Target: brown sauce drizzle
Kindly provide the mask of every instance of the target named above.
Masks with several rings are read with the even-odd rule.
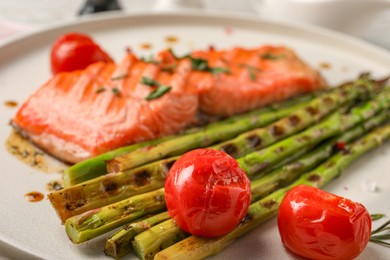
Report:
[[[34,168],[46,173],[58,172],[62,171],[66,169],[67,165],[51,157],[32,144],[28,139],[24,137],[14,130],[11,133],[6,142],[6,148],[10,154],[14,155],[18,159],[24,163]]]
[[[4,104],[4,105],[8,107],[13,108],[19,105],[18,104],[17,102],[12,100],[7,100],[9,101],[5,101]]]
[[[168,43],[172,43],[170,44],[178,42],[178,38],[174,36],[167,36],[165,39],[165,41]]]
[[[320,65],[321,68],[324,69],[330,69],[331,68],[331,64],[330,64],[326,62],[321,62]]]
[[[140,43],[140,48],[146,50],[150,50],[152,48],[152,44],[148,43],[142,43],[141,45]]]
[[[25,197],[27,201],[32,202],[38,202],[42,200],[43,200],[44,196],[43,194],[39,192],[33,192],[35,191],[31,192],[30,192],[24,195],[24,197]]]

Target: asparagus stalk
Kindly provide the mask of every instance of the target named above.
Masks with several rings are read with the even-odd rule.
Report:
[[[165,177],[170,167],[177,158],[168,158],[168,159],[149,164],[130,171],[106,175],[84,183],[62,190],[49,194],[49,199],[63,221],[72,216],[99,207],[122,200],[130,196],[162,187],[165,181]],[[322,140],[330,136],[335,135],[361,121],[369,116],[374,114],[387,105],[388,96],[390,91],[384,91],[372,101],[367,103],[367,107],[354,109],[352,113],[344,116],[337,113],[329,119],[322,123],[296,136],[291,137],[279,143],[275,144],[272,148],[249,154],[242,158],[238,159],[240,164],[247,173],[251,177],[259,170],[263,169],[280,161],[293,153],[293,152]],[[343,124],[348,127],[342,128]],[[265,162],[260,164],[259,160]]]
[[[131,242],[135,236],[166,220],[170,219],[167,211],[161,213],[142,220],[141,221],[137,221],[128,225],[116,232],[106,239],[105,248],[104,253],[109,256],[114,257],[112,258],[118,259],[124,256],[130,252],[132,247],[131,246]]]
[[[370,118],[381,110],[389,108],[390,104],[390,89],[385,89],[371,100],[358,107],[352,109],[349,113],[344,114],[338,110],[325,120],[314,126],[298,134],[294,135],[264,149],[250,153],[238,159],[240,166],[251,179],[256,174],[258,174],[273,165],[301,150],[308,150],[315,145],[326,139],[340,134],[352,128],[358,124]]]
[[[137,256],[142,260],[147,259],[153,259],[156,253],[184,239],[190,235],[182,230],[170,219],[169,219],[149,229],[148,232],[143,232],[135,236],[134,240],[132,242],[133,248]]]
[[[289,111],[288,115],[265,128],[256,129],[240,135],[236,138],[215,146],[213,148],[222,150],[235,157],[237,157],[271,144],[303,129],[313,124],[335,110],[342,105],[352,101],[359,97],[363,98],[369,94],[374,92],[381,86],[363,76],[353,83],[344,85],[314,99],[307,105],[299,109]],[[223,127],[209,132],[201,132],[190,138],[183,137],[167,141],[153,147],[147,151],[147,157],[144,150],[137,150],[125,155],[119,156],[107,162],[107,167],[109,171],[117,172],[122,171],[139,166],[158,159],[179,154],[195,148],[207,146],[218,141],[230,139],[235,136],[227,129]],[[221,139],[222,135],[227,135],[225,139]]]
[[[107,161],[107,172],[118,172],[134,168],[165,157],[178,155],[195,148],[204,147],[208,146],[212,144],[233,138],[239,134],[255,128],[264,126],[291,113],[297,109],[306,105],[306,103],[302,104],[297,104],[273,111],[257,114],[252,114],[248,117],[243,118],[229,124],[217,124],[212,127],[207,127],[197,132],[191,134],[180,136],[174,139],[168,140],[152,147],[147,147],[147,157],[145,149],[139,149],[132,152],[114,158],[114,159]]]
[[[175,136],[167,136],[156,139],[135,144],[120,148],[114,150],[89,159],[85,160],[70,167],[65,170],[63,176],[63,181],[64,187],[68,187],[94,178],[107,173],[106,168],[106,161],[110,160],[120,155],[128,153],[137,149],[147,147],[161,143],[171,139],[176,138]]]
[[[251,183],[252,201],[255,201],[265,196],[291,182],[303,173],[312,169],[320,163],[329,158],[335,151],[334,146],[335,140],[340,140],[344,142],[348,142],[361,136],[375,127],[383,123],[389,117],[388,110],[386,110],[373,117],[368,119],[367,121],[344,133],[338,138],[333,138],[313,151],[294,162],[290,163]],[[163,227],[160,223],[151,229],[144,232],[137,236],[133,243],[135,249],[138,256],[142,259],[151,259],[159,251],[173,244],[173,242],[177,242],[178,233],[181,232],[177,225],[174,224],[173,220],[167,220]],[[153,239],[153,237],[158,237],[158,240]],[[172,244],[166,242],[171,240]],[[166,230],[169,226],[170,230]]]
[[[68,236],[73,243],[81,243],[98,236],[140,217],[150,213],[154,213],[165,209],[165,204],[164,189],[162,188],[157,190],[128,198],[119,202],[100,208],[91,210],[79,215],[74,216],[68,219],[65,223],[66,232]]]
[[[264,198],[256,202],[252,203],[246,217],[240,225],[230,233],[224,236],[212,239],[208,239],[194,236],[191,236],[156,254],[155,259],[196,259],[205,258],[221,251],[239,237],[244,234],[252,230],[265,221],[276,215],[279,206],[283,198],[287,191],[296,186],[302,184],[318,187],[322,187],[337,177],[354,161],[364,154],[368,152],[390,138],[390,125],[386,126],[373,131],[348,147],[348,152],[342,152],[338,153],[312,171],[303,175],[296,181],[285,188],[276,191]]]

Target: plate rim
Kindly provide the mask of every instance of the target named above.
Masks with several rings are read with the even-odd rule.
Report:
[[[328,29],[312,25],[295,22],[288,23],[286,22],[268,18],[263,18],[257,15],[242,14],[218,11],[210,11],[202,12],[191,10],[187,10],[178,12],[174,11],[170,12],[139,12],[135,13],[117,12],[109,12],[81,18],[76,17],[36,29],[18,34],[10,37],[0,43],[0,53],[9,46],[19,42],[31,40],[33,38],[52,33],[58,30],[69,28],[81,23],[86,25],[109,20],[113,20],[130,19],[136,17],[146,18],[151,16],[155,19],[161,17],[173,16],[177,19],[187,19],[190,17],[209,17],[217,19],[241,20],[252,23],[263,23],[280,26],[302,31],[306,33],[329,36],[333,39],[340,40],[344,42],[353,44],[383,56],[390,61],[390,52],[383,48],[356,37]],[[12,248],[15,248],[21,252],[26,253],[34,257],[40,257],[33,252],[26,251],[8,239],[5,239],[0,232],[0,242],[7,244]]]
[[[211,10],[183,9],[184,10],[160,11],[139,11],[135,12],[123,11],[110,11],[98,13],[92,15],[80,16],[76,16],[29,30],[11,36],[0,41],[0,52],[7,47],[18,42],[27,40],[44,34],[48,34],[58,30],[62,30],[79,24],[86,25],[104,21],[151,17],[155,18],[160,17],[175,17],[176,19],[182,17],[188,19],[188,17],[207,17],[221,19],[225,19],[249,22],[261,23],[294,29],[304,31],[308,33],[331,37],[337,40],[341,40],[347,43],[356,44],[363,48],[368,48],[385,56],[390,59],[390,52],[385,48],[358,37],[316,25],[297,21],[286,21],[275,18],[267,17],[262,17],[258,14],[224,11]]]

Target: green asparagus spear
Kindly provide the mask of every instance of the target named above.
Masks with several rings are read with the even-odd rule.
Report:
[[[140,217],[150,213],[154,213],[165,209],[165,203],[164,190],[162,187],[161,189],[135,196],[101,208],[91,210],[79,215],[74,216],[68,219],[65,223],[66,232],[68,236],[73,243],[81,243],[98,236]]]
[[[390,105],[390,89],[385,89],[371,100],[358,107],[352,109],[350,113],[344,114],[338,111],[334,113],[325,120],[314,126],[298,134],[294,135],[264,149],[250,153],[238,159],[240,166],[251,179],[256,174],[260,173],[269,167],[292,155],[300,150],[308,150],[315,145],[328,138],[338,135],[370,118],[381,110],[388,109]]]
[[[161,222],[158,226],[155,226],[146,231],[149,232],[143,232],[137,235],[132,242],[133,248],[137,256],[142,260],[147,259],[153,259],[155,254],[163,249],[168,247],[173,244],[182,240],[189,236],[189,234],[180,229],[171,219]]]
[[[255,128],[264,126],[291,113],[297,109],[307,105],[303,103],[273,111],[257,114],[253,114],[250,116],[236,121],[230,124],[218,124],[213,127],[207,127],[197,132],[187,135],[179,136],[176,138],[151,147],[147,147],[147,154],[145,149],[139,149],[132,152],[114,158],[114,159],[107,161],[107,172],[118,172],[130,169],[165,157],[178,155],[195,148],[205,147],[218,142],[230,139],[241,133]]]
[[[141,221],[137,221],[128,225],[116,232],[106,239],[105,248],[104,253],[109,256],[114,257],[112,258],[118,259],[129,253],[130,253],[132,247],[131,242],[135,236],[152,227],[164,221],[170,219],[167,211],[161,213],[142,220]]]
[[[327,159],[335,152],[334,147],[335,140],[340,140],[344,142],[350,141],[359,137],[381,124],[389,118],[388,110],[386,110],[373,117],[368,119],[367,121],[344,133],[338,138],[333,138],[312,152],[304,156],[300,159],[281,168],[272,172],[264,177],[254,181],[251,183],[252,201],[255,201],[284,186],[295,179],[304,172],[306,172],[312,169],[320,163]],[[160,250],[170,246],[166,241],[177,241],[169,238],[172,237],[177,239],[180,230],[171,220],[167,220],[164,229],[161,227],[161,224],[157,225],[151,230],[147,230],[139,235],[137,240],[133,241],[133,244],[137,251],[137,255],[142,259],[148,259],[152,257]],[[159,240],[150,239],[154,236],[159,238]],[[159,242],[165,241],[164,246]],[[167,226],[172,229],[167,230]],[[170,221],[171,221],[170,225],[167,224]],[[164,233],[159,231],[164,230]]]
[[[89,159],[85,160],[70,167],[65,170],[63,176],[63,181],[64,187],[69,187],[78,183],[80,183],[99,176],[107,173],[106,168],[106,161],[110,160],[120,155],[128,153],[137,149],[146,147],[158,144],[177,137],[173,136],[167,136],[156,139],[139,143],[124,147],[120,148],[114,150]]]
[[[361,156],[384,142],[390,138],[390,125],[389,125],[373,131],[364,137],[355,142],[348,147],[348,152],[342,152],[338,153],[312,171],[303,175],[296,181],[287,187],[274,192],[259,201],[252,203],[244,220],[238,227],[228,234],[217,238],[209,239],[193,236],[191,236],[156,254],[155,259],[199,259],[208,257],[219,252],[234,241],[234,240],[255,228],[260,224],[276,215],[279,206],[283,198],[287,191],[296,186],[302,184],[318,187],[322,187],[332,180],[339,176],[350,164]]]
[[[277,121],[265,128],[256,129],[240,135],[236,138],[213,147],[216,149],[222,150],[235,157],[241,156],[247,153],[269,145],[309,126],[321,119],[341,106],[359,97],[363,98],[369,94],[375,92],[380,86],[371,80],[365,78],[357,79],[354,83],[341,86],[313,100],[307,105],[293,112],[289,111],[289,115]],[[180,138],[167,141],[153,147],[147,151],[147,157],[142,149],[134,151],[125,155],[119,156],[106,163],[109,171],[117,172],[132,168],[169,156],[177,155],[195,148],[207,146],[213,144],[209,140],[221,141],[220,136],[227,134],[227,140],[235,136],[226,129],[222,127],[209,132],[202,132],[197,135],[190,138]]]

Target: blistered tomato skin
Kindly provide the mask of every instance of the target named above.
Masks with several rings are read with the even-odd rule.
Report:
[[[52,73],[55,74],[62,72],[66,72],[83,69],[89,65],[99,61],[106,62],[114,62],[111,58],[98,44],[94,42],[92,38],[87,35],[78,33],[70,33],[64,35],[57,39],[53,45],[51,50],[50,57]]]
[[[189,152],[179,158],[169,171],[165,185],[165,197],[168,210],[170,216],[181,229],[191,234],[206,237],[217,237],[228,233],[236,227],[246,215],[251,201],[250,182],[247,176],[238,165],[237,161],[228,155],[220,151],[209,149],[198,149]]]
[[[300,185],[288,192],[284,198],[280,206],[278,216],[278,226],[282,241],[284,246],[296,254],[311,259],[354,259],[363,251],[369,240],[371,232],[371,216],[363,205],[310,186]]]

